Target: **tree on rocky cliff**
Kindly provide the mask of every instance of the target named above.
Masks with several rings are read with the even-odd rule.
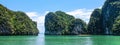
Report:
[[[8,9],[2,5],[0,3],[0,35],[38,35],[39,32],[37,28],[37,23],[31,20],[24,12],[18,11],[13,11]]]
[[[101,17],[102,19],[101,14],[101,9],[95,9],[91,15],[90,20],[88,24],[88,28],[87,29],[89,34],[100,34],[104,33],[102,29],[102,22]]]
[[[86,22],[84,22],[80,19],[76,19],[72,16],[65,13],[61,11],[56,11],[55,13],[51,12],[46,15],[45,18],[45,34],[52,35],[63,35],[76,34],[80,34],[83,32],[79,32],[85,29],[85,25],[84,27],[85,23]],[[76,28],[78,29],[75,29]],[[74,33],[73,34],[73,32],[74,32]]]

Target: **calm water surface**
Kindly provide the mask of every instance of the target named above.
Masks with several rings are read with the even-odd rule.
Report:
[[[0,45],[120,45],[120,36],[47,36],[49,35],[45,36],[41,34],[38,36],[0,36]]]

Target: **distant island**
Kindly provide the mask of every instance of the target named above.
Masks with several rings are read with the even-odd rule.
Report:
[[[89,23],[87,25],[83,20],[79,19],[76,19],[72,16],[65,13],[66,12],[58,11],[54,12],[56,13],[51,12],[46,15],[45,20],[45,34],[48,35],[76,35],[83,34],[98,35],[120,35],[120,0],[106,0],[105,4],[103,5],[102,9],[98,9],[98,8],[94,10],[92,14],[91,15]]]
[[[8,9],[2,5],[0,3],[0,35],[38,35],[39,32],[37,28],[37,23],[31,20],[24,12],[18,11],[13,11]]]

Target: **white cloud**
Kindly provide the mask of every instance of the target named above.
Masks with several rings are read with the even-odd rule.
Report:
[[[90,18],[91,12],[92,14],[93,9],[78,9],[76,10],[75,10],[67,12],[65,13],[72,15],[76,18],[79,18],[83,20],[84,20],[87,24]]]
[[[41,14],[37,12],[26,12],[26,13],[32,20],[37,22],[37,26],[40,32],[40,33],[44,33],[44,29],[45,31],[44,26],[44,22],[45,16],[49,11],[44,12],[46,13],[41,13]]]
[[[34,17],[38,16],[37,12],[27,12],[26,14],[30,17]]]
[[[43,13],[33,12],[26,12],[26,13],[32,20],[37,22],[37,26],[40,32],[40,33],[44,33],[45,30],[44,25],[45,20],[44,22],[45,19],[45,15],[50,11],[47,11]],[[72,15],[76,18],[78,18],[82,19],[86,22],[88,23],[90,16],[93,10],[94,9],[78,9],[76,10],[75,10],[67,12],[65,13]]]
[[[39,16],[40,15],[36,12],[26,12],[27,15],[34,21],[36,21],[37,18],[35,18]]]
[[[101,7],[97,7],[100,9],[102,9],[102,6],[99,6]]]

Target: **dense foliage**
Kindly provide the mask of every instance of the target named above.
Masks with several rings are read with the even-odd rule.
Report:
[[[86,29],[88,29],[88,33],[91,34],[103,34],[104,33],[102,29],[102,24],[101,26],[102,22],[101,17],[102,19],[101,14],[101,9],[95,9],[91,15],[90,20],[88,24],[88,28]]]
[[[113,25],[112,32],[114,35],[120,35],[120,16],[118,16],[115,21]]]
[[[106,0],[106,1],[102,9],[102,13],[103,21],[102,20],[103,24],[101,25],[103,25],[103,29],[105,32],[105,34],[112,34],[112,30],[113,24],[115,20],[120,14],[120,0]]]
[[[24,12],[18,11],[12,11],[8,9],[0,4],[0,35],[37,35],[39,32],[37,28],[37,23],[31,20]]]
[[[120,35],[119,27],[120,27],[119,25],[120,23],[119,19],[120,21],[120,0],[106,0],[105,4],[103,5],[102,9],[95,9],[92,14],[88,25],[89,34],[108,34],[106,35],[111,34]]]
[[[64,35],[75,34],[75,33],[79,34],[81,33],[78,33],[79,31],[77,31],[77,28],[75,32],[74,31],[73,27],[74,29],[77,25],[78,23],[79,25],[80,26],[82,26],[80,28],[78,26],[79,30],[80,30],[80,29],[81,28],[82,29],[81,30],[85,30],[84,29],[85,26],[84,25],[86,24],[83,24],[82,20],[76,19],[72,16],[65,13],[61,11],[56,11],[55,13],[51,12],[46,15],[45,20],[45,34],[54,35]],[[74,32],[74,33],[71,33],[71,31]],[[74,21],[76,22],[73,22]],[[77,21],[78,21],[78,22],[77,23]],[[74,24],[75,24],[75,25],[74,26]],[[83,26],[84,26],[84,27],[83,27]]]

